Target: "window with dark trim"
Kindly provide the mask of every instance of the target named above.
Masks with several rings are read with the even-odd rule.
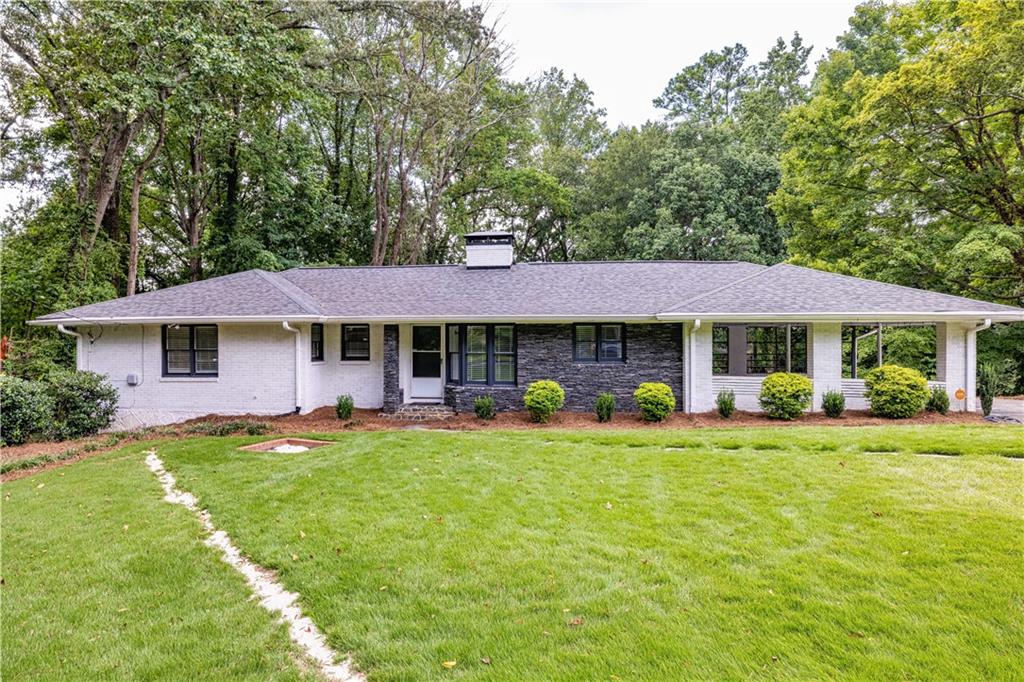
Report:
[[[751,375],[765,375],[782,371],[807,373],[807,329],[805,325],[752,325],[746,327],[746,374]]]
[[[370,358],[370,336],[369,325],[342,325],[341,330],[341,360],[346,361],[353,360],[357,361],[361,360],[367,362]]]
[[[311,347],[311,361],[324,361],[324,325],[319,323],[315,323],[311,325],[310,333]]]
[[[469,324],[447,325],[447,343],[446,352],[448,359],[447,381],[451,384],[507,385],[515,385],[517,374],[515,325]]]
[[[218,376],[218,329],[216,325],[165,325],[162,329],[162,337],[163,375],[168,377],[179,376]]]
[[[626,355],[626,333],[624,324],[575,324],[573,328],[573,361],[578,362],[605,362],[620,363],[625,361]]]
[[[712,330],[712,349],[713,371],[714,375],[729,375],[729,327],[721,325],[713,325]]]

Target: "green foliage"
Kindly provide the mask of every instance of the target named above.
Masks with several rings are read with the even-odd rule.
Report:
[[[479,396],[474,401],[474,413],[479,419],[490,420],[494,418],[496,413],[496,408],[494,398],[490,396]]]
[[[26,380],[9,376],[0,375],[0,444],[9,445],[17,445],[32,439],[47,439],[52,428],[53,410],[53,401],[42,382]]]
[[[354,406],[354,399],[348,394],[338,395],[336,402],[336,414],[339,419],[344,420],[351,419]]]
[[[813,394],[813,383],[808,377],[794,373],[778,372],[769,375],[763,380],[759,398],[760,405],[769,418],[789,420],[797,419],[810,405]]]
[[[54,435],[60,441],[94,434],[110,424],[116,412],[118,401],[118,393],[103,375],[91,372],[62,370],[51,373],[46,379],[47,389],[53,401],[54,417]]]
[[[595,405],[595,411],[599,422],[603,423],[610,422],[613,417],[615,409],[615,396],[610,393],[603,393],[597,397]]]
[[[917,370],[892,364],[884,364],[864,374],[865,394],[873,414],[889,418],[910,418],[924,409],[930,395],[927,382],[923,375]]]
[[[645,421],[659,422],[664,421],[675,408],[676,402],[675,397],[670,387],[666,384],[658,382],[645,382],[640,384],[634,393],[634,400]]]
[[[719,415],[725,419],[729,419],[735,411],[735,394],[732,390],[720,391],[716,397],[716,408]]]
[[[228,421],[198,422],[186,426],[183,433],[194,435],[205,435],[222,437],[242,433],[249,435],[262,435],[270,431],[270,425],[264,422],[248,420],[232,420]]]
[[[534,381],[529,385],[524,395],[524,403],[532,418],[535,422],[546,423],[555,412],[563,407],[565,395],[564,390],[557,382],[549,380]]]
[[[935,412],[944,415],[948,413],[950,405],[950,401],[949,396],[945,388],[940,386],[936,386],[931,389],[929,397],[926,404],[926,410],[929,412]]]
[[[845,398],[841,391],[835,390],[828,390],[823,394],[822,401],[822,408],[824,413],[830,418],[840,418],[845,410]]]
[[[1011,361],[1005,360],[1001,362],[982,362],[977,365],[977,390],[981,402],[983,414],[987,417],[991,412],[994,397],[1008,393],[1016,384],[1018,380],[1015,369]]]

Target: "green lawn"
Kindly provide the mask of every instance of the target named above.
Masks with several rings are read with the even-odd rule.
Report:
[[[338,444],[301,454],[239,452],[237,446],[260,438],[207,438],[160,444],[158,452],[183,488],[196,494],[244,553],[278,573],[339,652],[350,651],[372,680],[474,678],[482,679],[823,678],[1023,678],[1024,654],[1024,428],[950,427],[820,428],[696,431],[442,433],[421,431],[337,434]],[[214,678],[294,676],[285,632],[245,597],[244,584],[199,543],[198,527],[181,507],[165,504],[136,447],[4,486],[3,664],[4,679],[76,673],[84,677],[146,677],[167,670],[191,678],[206,665],[218,665]],[[174,651],[186,657],[179,668],[166,668]]]

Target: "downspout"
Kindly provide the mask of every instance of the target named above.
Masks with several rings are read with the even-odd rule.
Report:
[[[81,342],[84,336],[81,333],[67,329],[63,324],[58,324],[57,329],[59,332],[76,338],[76,367],[81,368],[81,357],[84,349]]]
[[[970,356],[970,337],[975,335],[975,345],[976,347],[976,336],[978,332],[988,329],[992,326],[992,319],[986,318],[981,325],[965,330],[965,383],[964,387],[966,395],[965,398],[965,411],[970,411],[975,401],[976,385],[974,391],[967,391],[968,387],[971,386],[971,367],[969,362]],[[977,361],[977,351],[975,347],[975,365]]]
[[[301,362],[301,337],[300,330],[291,326],[287,320],[282,322],[283,329],[295,334],[295,413],[300,413],[302,404]]]
[[[695,378],[695,365],[694,358],[696,347],[696,333],[701,327],[702,323],[700,319],[694,319],[693,323],[690,330],[688,360],[689,371],[688,374],[686,404],[686,412],[693,413],[694,395],[696,385]]]

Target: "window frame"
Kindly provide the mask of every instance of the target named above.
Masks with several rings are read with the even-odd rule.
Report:
[[[625,323],[574,323],[572,337],[572,359],[573,363],[597,364],[625,364],[627,360],[627,336]],[[619,327],[619,342],[621,346],[621,356],[617,358],[602,358],[602,348],[604,343],[603,332],[604,327]],[[579,356],[577,344],[578,327],[594,327],[594,356],[590,357]]]
[[[342,324],[340,330],[341,362],[370,362],[372,355],[372,342],[370,324]],[[355,356],[350,354],[346,340],[346,330],[350,328],[358,328],[361,327],[366,328],[367,345],[366,356],[361,355]]]
[[[731,331],[729,325],[716,324],[712,324],[712,376],[730,376],[730,341]],[[717,332],[724,332],[724,341],[715,338]],[[724,371],[719,371],[719,362],[724,356]],[[724,353],[718,349],[724,342]]]
[[[760,324],[744,324],[744,376],[763,377],[779,372],[793,372],[793,336],[792,332],[795,327],[803,328],[804,332],[803,346],[804,346],[803,370],[795,373],[807,375],[808,371],[809,339],[809,330],[807,324],[775,323],[764,323]],[[771,371],[763,372],[750,372],[752,354],[751,350],[750,329],[774,329],[775,337],[772,341],[776,349],[773,360]],[[781,355],[778,350],[780,343],[782,347]],[[777,360],[781,360],[781,365]]]
[[[162,378],[215,378],[219,376],[219,326],[215,324],[179,324],[177,325],[161,325],[161,334]],[[189,353],[190,363],[190,372],[168,372],[168,363],[167,332],[171,326],[181,329],[189,329],[189,348],[184,351]],[[211,372],[197,371],[197,364],[196,359],[197,351],[204,351],[209,352],[212,349],[216,354],[217,370]],[[216,335],[217,345],[215,349],[204,348],[199,350],[196,346],[196,328],[204,329],[213,328]],[[183,349],[174,349],[179,353]]]
[[[514,324],[489,324],[463,323],[461,324],[445,324],[444,338],[447,343],[450,339],[448,330],[453,327],[458,329],[459,349],[453,349],[446,346],[445,353],[450,362],[445,374],[446,384],[468,386],[518,386],[518,327]],[[471,381],[468,377],[468,331],[469,327],[483,327],[485,331],[486,381]],[[512,333],[512,348],[510,352],[495,353],[495,330],[499,327],[509,327]],[[497,381],[495,355],[511,356],[512,360],[512,371],[514,379],[510,381]],[[450,359],[453,355],[457,355],[458,367],[458,378],[453,377]]]
[[[325,344],[324,327],[323,323],[312,323],[310,329],[310,356],[311,362],[323,362],[325,358],[324,348]],[[319,340],[316,339],[316,332],[319,331]]]

